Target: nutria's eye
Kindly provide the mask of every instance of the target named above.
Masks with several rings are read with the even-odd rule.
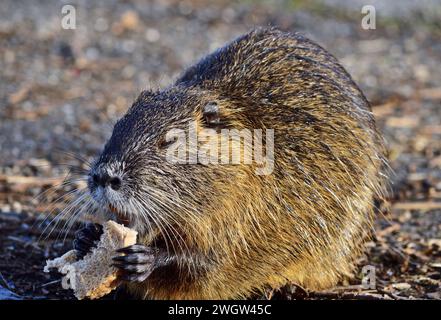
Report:
[[[208,125],[218,125],[220,124],[220,120],[219,107],[217,103],[213,101],[208,103],[204,106],[203,112],[204,120],[207,124]]]
[[[167,141],[165,137],[163,137],[161,138],[160,139],[158,143],[159,148],[164,149],[171,145],[176,141],[173,139],[169,141]]]

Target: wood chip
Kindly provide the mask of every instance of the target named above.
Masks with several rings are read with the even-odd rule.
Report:
[[[441,202],[429,201],[422,201],[420,202],[399,202],[392,204],[392,209],[401,210],[425,210],[423,211],[441,209]]]
[[[390,127],[397,128],[413,128],[418,126],[420,122],[419,118],[415,116],[405,116],[403,117],[389,117],[386,121],[386,125]]]

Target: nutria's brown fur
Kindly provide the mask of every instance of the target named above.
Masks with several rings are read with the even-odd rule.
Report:
[[[140,232],[146,244],[161,247],[161,239],[151,242],[155,227],[162,230],[162,241],[170,248],[158,256],[158,262],[149,277],[143,283],[128,283],[129,289],[139,297],[161,299],[222,299],[247,297],[266,288],[277,288],[291,282],[313,290],[331,287],[354,271],[354,261],[363,252],[363,243],[372,230],[374,198],[382,195],[381,171],[384,163],[384,149],[368,102],[351,78],[336,59],[315,43],[296,33],[286,33],[273,28],[254,30],[206,57],[183,74],[171,88],[157,92],[144,92],[118,124],[96,167],[120,168],[120,174],[133,184],[126,188],[136,198],[135,188],[144,200],[145,206],[129,206],[131,197],[119,203],[115,199],[112,206],[129,217],[132,226]],[[264,128],[274,129],[274,172],[269,175],[256,175],[254,165],[181,165],[166,163],[161,145],[167,130],[181,126],[189,120],[196,120],[201,127],[210,126],[204,120],[204,105],[214,101],[218,106],[219,120],[214,127],[259,129]],[[149,220],[134,208],[150,211]]]

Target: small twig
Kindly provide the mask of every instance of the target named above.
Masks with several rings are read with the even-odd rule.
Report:
[[[441,202],[429,201],[423,201],[421,202],[399,202],[392,204],[392,209],[403,210],[428,210],[441,209]]]
[[[7,239],[24,244],[25,248],[26,247],[30,246],[37,250],[42,251],[43,251],[37,244],[29,241],[24,240],[20,238],[13,236],[8,236]]]
[[[395,300],[412,300],[406,297],[402,297],[392,293],[383,289],[377,289],[378,292],[388,296],[394,299]]]
[[[308,292],[308,297],[318,298],[335,299],[354,299],[361,300],[359,299],[368,300],[411,300],[410,298],[399,296],[386,290],[382,287],[368,290],[364,290],[360,285],[353,285],[347,286],[336,287],[330,290],[325,291],[313,292]],[[356,290],[359,292],[354,292],[352,290]],[[353,292],[346,292],[344,291],[351,291]]]
[[[6,286],[8,289],[12,291],[12,290],[8,282],[5,278],[1,272],[0,270],[0,278]]]
[[[327,291],[331,292],[338,291],[351,291],[355,290],[358,291],[369,292],[373,290],[364,290],[362,286],[363,285],[349,285],[347,286],[342,286],[334,287]]]
[[[401,226],[400,224],[396,223],[393,224],[389,226],[384,229],[377,231],[377,237],[384,237],[384,236],[394,232],[400,230]]]
[[[380,294],[363,292],[357,293],[338,292],[326,291],[322,291],[320,292],[311,292],[309,293],[309,297],[323,298],[332,299],[346,299],[369,300],[392,300],[390,299],[392,298],[383,296]]]
[[[54,184],[58,182],[62,182],[65,178],[66,177],[42,177],[30,176],[4,175],[0,175],[0,181],[3,181],[7,183],[16,184],[37,185],[47,185]]]
[[[418,90],[417,93],[420,96],[424,99],[433,100],[441,100],[441,87],[434,87],[432,88],[426,88]]]
[[[61,281],[61,279],[57,280],[55,280],[41,285],[37,288],[43,288],[47,286],[49,286],[53,284],[60,283]]]

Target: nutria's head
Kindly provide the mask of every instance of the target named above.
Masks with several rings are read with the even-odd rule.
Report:
[[[178,143],[169,133],[181,130],[188,137],[190,128],[189,124],[195,124],[198,130],[220,124],[217,117],[219,99],[209,94],[185,89],[174,88],[169,90],[155,93],[143,92],[124,116],[115,124],[112,135],[89,172],[88,183],[91,195],[100,208],[104,208],[110,218],[136,229],[141,235],[148,236],[161,229],[170,228],[174,230],[188,222],[206,214],[210,203],[216,203],[219,189],[219,181],[228,182],[228,171],[215,166],[196,164],[180,164],[169,160],[167,152],[172,145]],[[217,186],[212,185],[215,180]]]

